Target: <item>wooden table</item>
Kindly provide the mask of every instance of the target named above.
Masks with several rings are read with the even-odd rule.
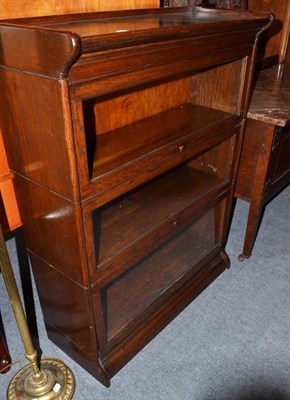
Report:
[[[236,197],[250,202],[250,206],[243,250],[238,259],[250,258],[261,219],[264,207],[270,200],[290,182],[290,66],[286,64],[281,64],[260,72],[257,80],[248,114],[248,119],[245,136],[235,193]]]

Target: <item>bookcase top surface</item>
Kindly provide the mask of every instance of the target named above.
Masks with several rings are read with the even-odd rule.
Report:
[[[122,13],[125,15],[105,16],[93,19],[89,20],[85,19],[80,19],[69,21],[56,21],[42,25],[61,31],[73,31],[83,38],[90,36],[103,35],[110,35],[110,34],[159,29],[170,29],[178,27],[195,26],[202,24],[205,26],[211,24],[233,22],[244,22],[253,18],[240,13],[233,14],[217,12],[209,12],[201,9],[197,11],[191,11],[185,10],[181,11],[156,13],[141,13],[133,15],[128,15],[128,13]]]
[[[197,6],[194,10],[190,8],[154,9],[108,12],[103,12],[79,14],[40,17],[10,20],[4,22],[14,25],[36,27],[58,31],[67,32],[74,32],[81,38],[87,38],[93,36],[97,36],[121,34],[139,31],[163,30],[163,31],[187,28],[191,30],[213,26],[219,25],[220,29],[227,25],[241,25],[256,22],[259,20],[269,18],[269,14],[265,14],[252,12],[242,12],[223,10],[204,9]]]
[[[254,41],[256,35],[268,26],[272,18],[269,13],[243,12],[224,10],[205,9],[200,7],[192,8],[188,7],[184,8],[179,8],[172,8],[103,12],[28,18],[0,21],[0,33],[2,48],[2,54],[0,51],[0,65],[53,77],[66,77],[69,69],[77,59],[84,55],[109,50],[127,48],[134,46],[171,41],[175,42],[179,40],[190,38],[199,40],[200,37],[219,37],[224,34],[226,41],[230,42],[233,48],[232,32],[239,35],[244,33],[249,39],[249,43]]]

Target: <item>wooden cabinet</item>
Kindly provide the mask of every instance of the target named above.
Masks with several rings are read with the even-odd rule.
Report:
[[[272,11],[276,16],[275,24],[262,36],[262,43],[260,57],[262,57],[262,66],[267,68],[256,74],[252,99],[250,105],[235,194],[236,197],[248,201],[250,205],[242,254],[238,257],[241,261],[251,256],[253,248],[265,205],[281,190],[290,182],[290,130],[290,98],[289,94],[290,70],[289,63],[290,47],[289,43],[290,23],[290,0],[285,0],[277,2],[271,2],[260,0],[249,0],[249,8],[264,11]]]
[[[248,114],[248,118],[238,175],[235,196],[249,202],[250,205],[243,250],[239,257],[240,261],[251,256],[252,251],[260,223],[264,207],[272,198],[290,182],[290,65],[282,64],[261,71],[258,78]]]
[[[265,32],[260,41],[259,52],[259,58],[263,58],[263,66],[270,66],[278,63],[282,63],[286,60],[290,61],[289,31],[290,21],[290,0],[268,1],[270,0],[248,0],[248,8],[251,10],[274,13],[275,19],[270,29]]]
[[[0,26],[3,50],[0,56],[1,101],[1,122],[10,165],[14,172],[17,192],[27,243],[49,337],[107,387],[113,375],[126,363],[230,264],[224,249],[252,73],[256,38],[269,23],[270,17],[266,15],[186,8],[149,11],[135,11],[15,20]]]

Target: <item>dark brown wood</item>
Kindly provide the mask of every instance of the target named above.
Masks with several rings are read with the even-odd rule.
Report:
[[[0,373],[4,373],[3,374],[9,371],[10,367],[9,366],[11,363],[11,357],[8,350],[1,332],[1,329],[0,331]]]
[[[4,328],[1,313],[0,311],[0,374],[3,374],[9,371],[11,362],[11,358],[7,345],[6,341]],[[0,234],[2,235],[3,229],[2,231],[2,226],[0,223]],[[0,195],[0,208],[1,206],[1,197]],[[0,276],[1,274],[1,264],[0,266]],[[7,228],[8,227],[9,229],[8,223],[6,227]],[[1,212],[1,207],[0,210]]]
[[[6,26],[2,23],[1,28],[1,39],[2,45],[0,55],[0,61],[1,65],[16,69],[41,75],[46,75],[50,77],[63,78],[66,74],[71,65],[80,53],[80,44],[78,35],[72,34],[65,34],[61,32],[53,32],[39,27],[32,29],[28,27],[18,27]],[[4,56],[3,48],[7,49]],[[45,58],[46,62],[42,63]]]
[[[275,20],[270,29],[263,35],[259,48],[259,58],[263,57],[263,65],[267,66],[285,62],[286,53],[289,46],[290,15],[290,0],[269,1],[267,0],[248,0],[248,4],[249,10],[253,10],[273,13],[275,16]]]
[[[0,72],[0,81],[3,89],[0,95],[2,111],[8,117],[1,120],[3,132],[9,132],[11,139],[4,144],[9,155],[9,165],[12,171],[16,171],[24,177],[35,182],[68,199],[77,199],[79,195],[77,187],[77,175],[73,152],[72,127],[69,121],[70,115],[69,105],[64,101],[68,94],[67,82],[62,80],[50,79],[29,73],[18,72],[14,69],[6,69],[2,68]],[[10,100],[10,92],[9,88],[13,81],[13,90],[20,94]],[[46,107],[39,107],[43,100],[44,95]],[[48,160],[44,154],[53,154]],[[43,140],[46,144],[46,149],[43,149]],[[12,115],[12,100],[14,103]]]
[[[151,8],[160,6],[159,0],[118,0],[107,2],[96,0],[80,0],[76,2],[72,2],[69,0],[42,2],[31,0],[18,0],[17,7],[9,0],[2,0],[0,6],[0,20],[18,17],[27,17],[39,15],[45,15],[83,12],[94,11],[104,11],[122,9]],[[13,185],[13,174],[10,172],[2,139],[2,133],[0,128],[0,224],[4,232],[9,232],[14,230],[20,226],[21,222]],[[26,52],[31,50],[36,42],[34,37],[33,43],[27,44],[31,38],[30,33],[26,30],[17,44],[14,40],[7,45],[10,39],[3,34],[3,42],[6,42],[6,48],[15,49],[9,56],[11,61],[20,69],[24,68],[23,63],[18,64],[19,52]],[[45,42],[44,37],[41,37],[38,44],[43,43],[38,47],[37,54],[40,51],[42,46],[46,54],[50,53],[52,57],[52,63],[53,69],[49,72],[54,73],[63,73],[63,71],[57,71],[57,60],[55,56],[57,50],[54,46],[52,52],[48,51],[49,43]],[[0,354],[0,370],[7,366],[7,362],[11,362],[10,357],[0,338],[0,352],[1,354],[3,349],[3,356]],[[38,65],[39,53],[32,63],[27,59],[28,65],[32,66],[34,70],[41,72],[41,65]],[[63,57],[65,54],[62,47],[57,56]],[[67,51],[69,54],[69,45],[64,43]],[[33,58],[37,53],[30,52]]]
[[[1,58],[1,99],[0,116],[3,134],[13,172],[30,256],[49,337],[107,387],[113,375],[126,363],[230,264],[224,249],[253,70],[257,38],[271,20],[271,16],[188,7],[184,8],[51,17],[17,20],[0,25],[5,43]],[[21,43],[24,37],[28,38],[29,48],[14,55],[12,43]],[[45,56],[56,45],[56,52]]]
[[[250,206],[244,243],[243,252],[239,257],[240,260],[250,257],[261,220],[262,213],[265,206],[275,195],[289,183],[289,167],[290,163],[289,142],[290,103],[289,92],[289,81],[290,77],[288,65],[281,64],[260,73],[255,83],[251,105],[248,114],[248,119],[241,159],[235,196],[250,202]],[[276,17],[274,24],[263,36],[259,47],[258,66],[268,67],[274,64],[287,62],[289,53],[290,13],[290,0],[284,0],[277,2],[272,2],[261,0],[249,0],[249,9],[273,12]]]
[[[73,203],[46,188],[19,175],[15,173],[15,181],[16,193],[21,202],[22,219],[25,230],[26,241],[30,243],[29,247],[30,251],[37,254],[41,259],[46,260],[49,265],[57,266],[58,271],[84,287],[88,287],[88,278],[82,230],[82,213],[80,204]],[[53,232],[59,233],[53,236]],[[34,199],[38,199],[37,203]]]
[[[122,344],[112,349],[104,361],[104,365],[110,376],[114,375],[142,348],[158,333],[194,299],[216,278],[223,272],[225,268],[229,266],[229,261],[225,253],[221,253],[217,248],[204,258],[203,262],[207,265],[207,269],[201,269],[201,271],[189,279],[180,287],[179,291],[166,302],[165,306],[161,305],[151,317],[150,323],[144,324],[143,328],[136,331],[127,339],[123,339]]]
[[[250,206],[243,250],[240,259],[247,258],[251,255],[260,223],[263,210],[266,204],[282,189],[290,182],[290,149],[289,145],[290,139],[290,69],[289,65],[280,65],[261,71],[256,84],[254,93],[248,115],[248,119],[235,193],[236,196],[250,202]]]
[[[9,352],[5,338],[5,334],[4,329],[2,318],[0,312],[0,374],[4,374],[10,370],[11,361],[11,357]],[[1,273],[1,268],[0,270],[0,275]]]
[[[179,142],[180,138],[184,138],[185,135],[200,131],[210,124],[211,129],[213,125],[231,117],[230,114],[208,108],[190,104],[183,104],[178,107],[163,112],[153,116],[115,130],[110,131],[105,134],[96,134],[97,139],[92,171],[92,178],[102,175],[134,159],[150,152],[157,147],[163,146],[167,144],[169,135],[172,142]],[[140,133],[136,137],[136,131]]]
[[[39,16],[61,14],[70,14],[84,12],[117,10],[160,7],[160,0],[114,0],[109,2],[100,0],[80,0],[74,3],[69,0],[51,0],[48,2],[41,2],[33,0],[19,0],[16,8],[10,0],[2,0],[0,6],[0,20],[7,20],[13,18],[34,17]],[[21,225],[19,213],[13,186],[13,176],[10,172],[2,139],[2,133],[0,128],[0,222],[5,233],[6,232],[12,231]],[[20,69],[24,67],[23,61],[18,65],[19,52],[25,53],[29,50],[31,56],[39,59],[39,56],[33,53],[32,49],[36,43],[34,38],[33,43],[28,44],[31,32],[25,30],[19,39],[20,42],[13,41],[9,43],[9,49],[16,49],[10,53],[9,57]],[[43,51],[51,54],[53,70],[50,73],[63,73],[63,71],[56,71],[57,61],[55,56],[56,48],[52,51],[48,52],[48,44],[43,37],[39,37],[39,40],[37,53],[43,46]],[[29,65],[41,71],[41,66],[35,58],[36,64]],[[69,55],[69,43],[65,43],[65,37],[63,45],[67,47],[66,51]],[[62,58],[66,53],[60,54],[64,51],[62,47],[58,54]],[[6,43],[10,40],[8,35],[5,39]],[[30,63],[28,58],[26,66]]]

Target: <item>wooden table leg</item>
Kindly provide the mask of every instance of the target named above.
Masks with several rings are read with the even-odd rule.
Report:
[[[268,187],[267,178],[269,166],[269,162],[272,150],[272,144],[275,127],[268,124],[253,120],[248,120],[246,128],[244,141],[239,169],[235,193],[235,197],[248,201],[250,205],[245,236],[243,248],[243,252],[237,257],[240,261],[250,257],[260,224],[265,204],[266,204]]]
[[[241,261],[251,256],[253,247],[261,221],[264,207],[263,207],[259,204],[251,204],[250,206],[246,230],[242,254],[239,255],[238,258]]]

